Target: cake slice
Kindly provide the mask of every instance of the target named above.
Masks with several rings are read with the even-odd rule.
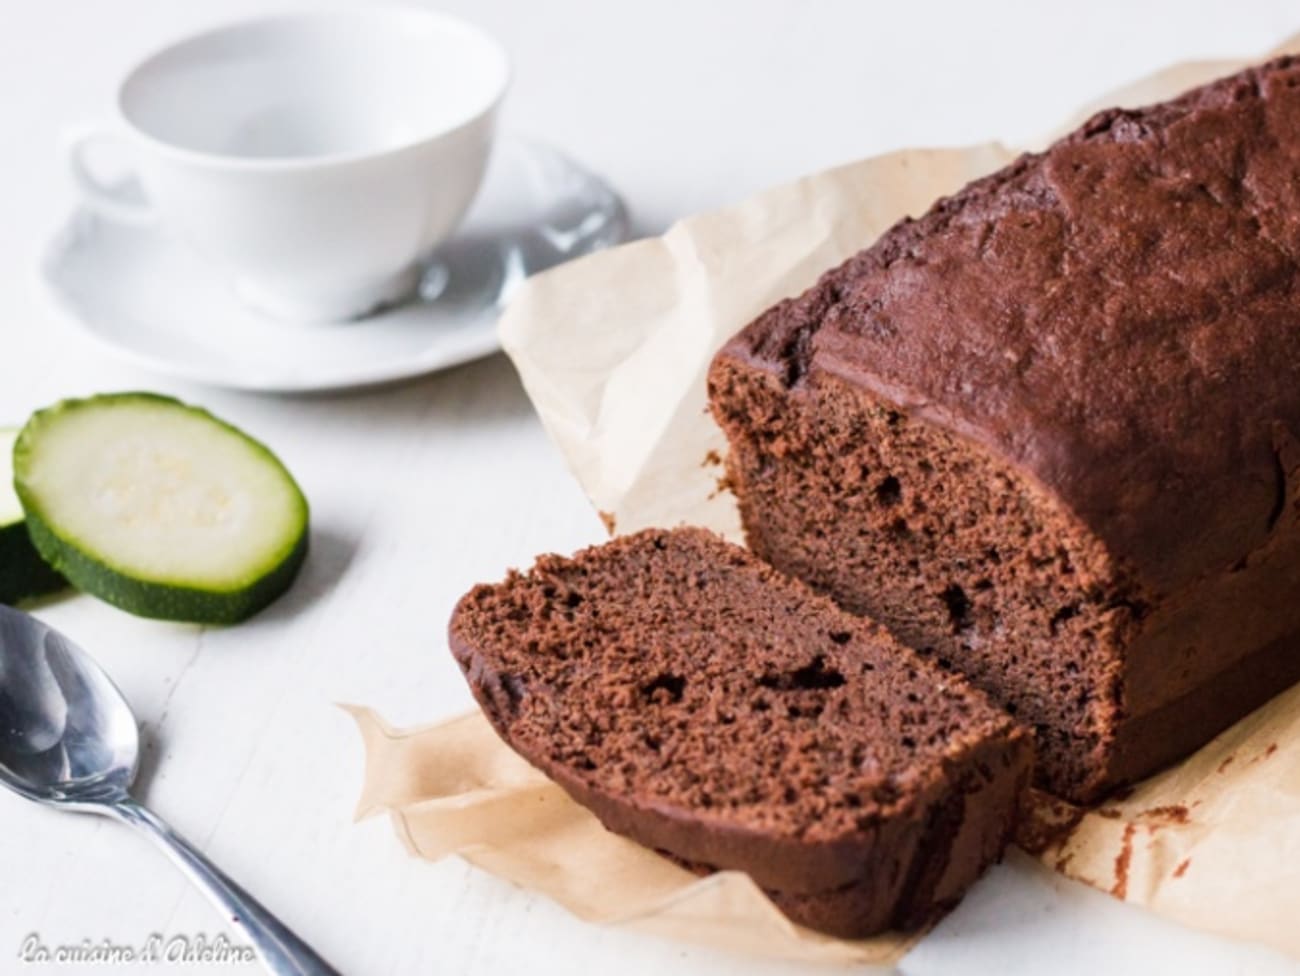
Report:
[[[565,558],[543,555],[528,573],[511,572],[501,584],[477,586],[460,601],[450,623],[450,645],[480,705],[504,741],[596,814],[607,827],[696,868],[744,870],[796,922],[839,936],[860,937],[891,927],[913,928],[950,906],[1004,849],[1031,764],[1030,737],[975,690],[892,640],[880,626],[846,612],[737,547],[699,529],[647,530]]]

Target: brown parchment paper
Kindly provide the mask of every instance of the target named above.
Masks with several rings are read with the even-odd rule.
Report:
[[[454,853],[485,870],[553,898],[580,918],[733,951],[806,962],[890,964],[902,956],[916,938],[895,933],[860,942],[835,939],[792,925],[745,875],[731,870],[700,878],[633,842],[605,830],[596,818],[504,745],[481,714],[474,713],[420,729],[396,731],[368,708],[343,706],[357,721],[366,749],[366,776],[356,818],[386,812],[411,854],[433,861]]]
[[[554,270],[524,283],[501,321],[501,337],[544,424],[612,533],[653,525],[700,524],[740,539],[734,499],[720,485],[726,442],[707,414],[704,379],[711,355],[727,338],[767,306],[810,285],[821,272],[870,242],[898,218],[925,210],[934,199],[1011,160],[1017,151],[990,143],[957,149],[908,149],[842,166],[760,194],[734,207],[681,221],[660,238],[639,241]],[[395,732],[368,710],[353,709],[367,749],[366,785],[358,816],[387,811],[411,852],[431,860],[453,853],[518,884],[547,894],[583,918],[744,951],[809,961],[889,963],[911,943],[897,934],[862,942],[835,941],[794,927],[770,906],[747,878],[730,871],[702,880],[611,833],[501,743],[478,714],[420,730]],[[1017,842],[1052,869],[1196,928],[1257,940],[1300,956],[1300,692],[1298,687],[1274,700],[1185,761],[1098,810],[1081,810],[1037,794],[1030,802]],[[1221,61],[1181,64],[1098,100],[1063,123],[1062,132],[1098,107],[1155,101],[1246,64]],[[1273,52],[1300,50],[1300,37]]]

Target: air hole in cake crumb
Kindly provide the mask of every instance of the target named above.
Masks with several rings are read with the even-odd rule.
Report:
[[[972,605],[963,588],[956,584],[950,584],[940,595],[941,600],[945,603],[954,634],[970,627],[972,622],[969,616]]]
[[[1079,615],[1080,609],[1078,604],[1070,604],[1057,610],[1049,622],[1049,630],[1052,636],[1056,636],[1062,624]]]
[[[793,671],[780,674],[767,673],[759,677],[758,684],[763,687],[776,690],[808,690],[833,688],[842,686],[846,680],[840,671],[826,666],[825,658],[819,655],[807,665]]]
[[[642,691],[650,700],[662,703],[676,703],[681,701],[686,683],[684,676],[668,673],[657,675],[653,680],[642,687]]]
[[[832,632],[828,635],[831,641],[839,645],[846,645],[851,639],[851,632],[837,631],[836,632]]]
[[[584,599],[582,595],[576,592],[571,592],[566,595],[564,602],[567,607],[571,609],[576,608],[584,602]]]
[[[882,506],[889,507],[898,505],[902,500],[901,484],[895,476],[891,475],[881,481],[875,492],[878,503]]]
[[[792,719],[807,718],[817,718],[821,716],[824,710],[822,703],[815,703],[805,706],[801,706],[797,704],[788,706],[787,711],[787,716]]]

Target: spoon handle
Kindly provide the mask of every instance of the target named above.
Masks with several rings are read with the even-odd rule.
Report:
[[[267,970],[275,976],[338,976],[337,972],[309,946],[156,815],[129,797],[106,806],[116,818],[138,829],[153,840],[225,915],[233,926],[244,934],[260,956]]]

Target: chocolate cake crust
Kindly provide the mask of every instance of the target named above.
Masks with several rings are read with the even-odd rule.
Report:
[[[906,219],[822,280],[811,295],[776,307],[730,349],[787,374],[829,370],[928,421],[979,443],[1034,477],[1094,533],[1143,586],[1160,593],[1239,561],[1261,545],[1276,526],[1295,467],[1282,457],[1300,433],[1300,217],[1300,59],[1288,56],[1146,108],[1104,110],[1044,153],[1033,154],[939,202],[920,219]]]

